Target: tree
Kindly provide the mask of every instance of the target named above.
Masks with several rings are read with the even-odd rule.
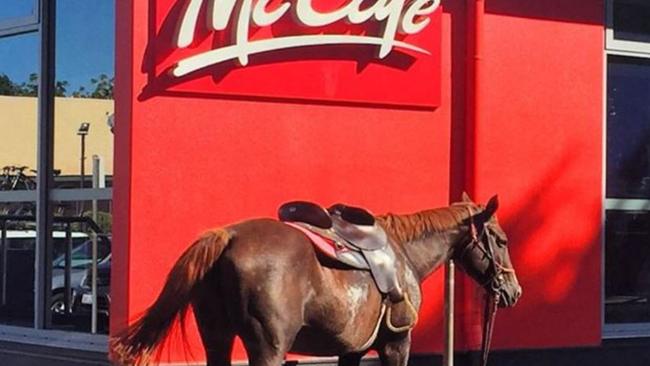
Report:
[[[77,98],[111,99],[113,99],[114,77],[110,77],[106,74],[102,74],[97,78],[93,78],[90,80],[91,86],[92,91],[87,90],[85,86],[80,86],[77,90],[71,93],[71,96]]]
[[[90,95],[91,98],[104,99],[113,99],[114,78],[110,78],[105,74],[101,74],[98,79],[92,78],[91,83],[95,89]]]
[[[69,84],[69,82],[67,81],[57,81],[55,87],[55,96],[60,97],[65,97],[66,95],[67,87]]]
[[[87,92],[84,86],[80,86],[78,90],[73,92],[72,93],[72,97],[77,98],[83,98],[87,97]]]
[[[102,74],[97,78],[93,78],[89,81],[92,87],[92,92],[89,92],[84,86],[80,86],[75,92],[68,92],[69,82],[64,80],[55,81],[55,96],[60,97],[65,97],[69,96],[77,98],[113,99],[114,77],[110,77],[106,74]],[[14,82],[5,74],[0,74],[0,95],[21,96],[29,96],[34,97],[38,96],[39,82],[39,78],[37,73],[30,73],[28,81],[19,84]]]
[[[0,95],[15,95],[17,87],[16,86],[10,79],[6,74],[0,74]]]
[[[27,82],[20,84],[18,92],[16,95],[23,96],[32,96],[34,97],[38,95],[38,74],[34,73],[31,73]]]

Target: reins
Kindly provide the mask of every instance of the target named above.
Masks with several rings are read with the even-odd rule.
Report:
[[[486,366],[487,364],[489,353],[493,332],[497,309],[498,309],[499,298],[497,294],[493,293],[488,293],[486,297],[484,313],[483,332],[482,343],[482,365]]]

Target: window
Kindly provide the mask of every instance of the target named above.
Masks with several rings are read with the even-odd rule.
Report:
[[[0,38],[0,55],[13,55],[13,57],[0,57],[0,132],[0,201],[0,213],[19,215],[23,214],[34,215],[34,204],[27,202],[20,202],[21,197],[35,199],[35,195],[32,197],[26,196],[24,191],[32,191],[36,189],[36,178],[35,180],[37,137],[38,49],[38,38],[36,33]]]
[[[91,314],[85,307],[89,300],[81,301],[82,293],[88,292],[82,282],[90,283],[88,272],[92,261],[92,243],[90,235],[97,233],[97,260],[105,272],[110,272],[110,259],[112,211],[111,192],[113,171],[113,137],[111,121],[114,111],[113,91],[114,69],[114,13],[115,3],[111,0],[57,0],[56,5],[56,69],[54,152],[54,188],[51,193],[55,221],[81,217],[90,221],[72,224],[88,236],[81,245],[73,245],[68,264],[71,273],[72,297],[69,312],[59,311],[60,316],[53,317],[51,328],[85,331],[91,330]],[[62,294],[63,284],[61,280],[66,267],[65,247],[58,246],[55,240],[51,290],[53,301],[53,310],[66,310]],[[106,333],[108,329],[108,311],[100,311],[97,321],[97,332]],[[104,294],[108,292],[108,283],[101,287]],[[98,301],[104,301],[100,293]]]
[[[607,165],[607,175],[606,184],[607,198],[628,199],[650,199],[650,59],[643,59],[615,56],[610,56],[608,62]]]
[[[605,232],[604,337],[650,336],[650,23],[646,22],[650,15],[650,2],[639,0],[607,0],[607,37],[606,41],[607,67],[606,111]]]
[[[0,325],[45,328],[87,332],[96,327],[99,333],[107,333],[111,247],[112,206],[113,106],[112,90],[114,71],[114,0],[60,0],[48,3],[37,0],[5,0],[0,7],[0,144]],[[36,267],[36,254],[44,252],[44,238],[35,219],[38,196],[36,183],[43,172],[37,171],[38,159],[37,150],[48,151],[49,143],[53,143],[53,155],[41,161],[52,159],[54,163],[53,186],[44,193],[53,215],[52,236],[46,245],[52,256],[48,262]],[[56,5],[56,60],[54,66],[57,80],[52,94],[39,95],[39,54],[52,55],[38,33],[39,9],[48,10],[48,4]],[[52,122],[48,117],[39,117],[37,110],[39,103],[50,104],[54,98],[54,140],[38,147],[38,129]],[[97,243],[98,297],[94,300],[90,293],[92,281],[89,272],[94,256],[94,243]],[[91,322],[93,301],[100,305],[97,322]],[[52,275],[43,282],[50,267]]]
[[[33,33],[0,38],[0,55],[10,55],[14,57],[0,57],[0,229],[2,233],[0,237],[0,324],[27,326],[33,326],[34,284],[34,249],[36,237],[34,218],[36,203],[36,184],[35,175],[37,151],[37,85],[35,81],[38,75],[38,35]]]

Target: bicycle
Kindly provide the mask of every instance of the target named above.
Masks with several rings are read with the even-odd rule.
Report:
[[[2,168],[2,174],[0,182],[0,190],[10,191],[17,190],[32,190],[36,188],[36,183],[33,177],[26,175],[25,172],[28,168],[27,166],[6,166]]]
[[[27,166],[3,166],[0,178],[0,191],[34,190],[36,187],[36,183],[33,177],[26,175],[25,172],[28,168]],[[32,215],[35,211],[35,205],[31,202],[7,202],[0,204],[0,214],[9,215]]]

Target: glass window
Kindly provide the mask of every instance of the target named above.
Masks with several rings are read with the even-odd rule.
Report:
[[[97,208],[103,210],[98,212],[98,220],[94,221],[85,217],[55,217],[52,235],[53,253],[51,289],[52,295],[49,308],[52,313],[52,326],[59,329],[74,330],[83,329],[87,319],[86,314],[79,315],[73,306],[74,300],[80,292],[82,281],[86,280],[87,272],[92,262],[93,235],[97,234],[97,252],[98,264],[110,261],[111,242],[110,227],[110,213],[105,211],[111,206],[108,202],[99,202]],[[34,261],[36,250],[36,233],[34,221],[14,220],[5,220],[0,218],[0,226],[5,228],[0,234],[0,246],[1,250],[0,263],[0,323],[25,326],[33,326],[34,299]],[[70,294],[67,299],[70,305],[66,308],[66,275],[69,276]],[[68,275],[66,273],[66,254],[68,246],[71,254]]]
[[[650,212],[620,211],[609,210],[606,216],[606,282],[605,286],[606,306],[605,319],[606,323],[629,323],[650,322]]]
[[[38,35],[34,33],[16,36],[0,38],[0,79],[0,323],[23,326],[33,327],[34,297],[34,267],[36,231],[33,219],[36,203],[25,198],[25,193],[36,188],[35,174],[37,149],[38,46]]]
[[[610,56],[608,67],[607,146],[607,198],[625,198],[650,199],[650,60]]]
[[[36,234],[34,221],[22,220],[10,220],[0,215],[0,238],[0,323],[4,324],[33,327],[34,299],[34,269]]]
[[[0,36],[16,34],[37,30],[38,18],[38,12],[39,0],[4,0],[1,5],[0,18]]]
[[[644,326],[650,322],[650,213],[647,209],[650,201],[650,59],[617,56],[609,55],[608,59],[607,120],[607,144],[606,193],[607,205],[605,229],[605,322],[613,334],[632,325],[641,326],[636,334],[646,334],[648,330]]]
[[[0,38],[0,55],[12,55],[12,57],[0,57],[0,132],[0,188],[0,192],[7,191],[34,190],[36,186],[35,171],[36,167],[37,113],[38,69],[38,38],[36,34]],[[20,207],[15,204],[0,206],[0,212],[19,214],[28,213],[25,207]]]
[[[101,162],[101,187],[111,187],[113,167],[113,136],[112,129],[114,110],[113,92],[114,74],[114,0],[57,0],[57,40],[56,79],[54,163],[58,173],[55,179],[55,189],[92,188],[93,156],[97,156]],[[77,205],[76,207],[62,207],[65,213],[78,213],[89,208]]]
[[[650,42],[650,3],[646,0],[615,0],[613,6],[613,26],[615,39],[640,42]]]
[[[102,188],[112,186],[114,46],[114,0],[57,0],[57,15],[54,162],[55,166],[54,189],[49,194],[53,203],[54,219],[52,239],[52,278],[49,287],[51,302],[45,306],[53,321],[45,326],[68,330],[90,330],[90,307],[94,300],[99,306],[98,331],[107,332],[111,246],[112,204],[109,189]],[[38,93],[39,34],[23,34],[36,29],[39,0],[8,0],[0,6],[0,79],[0,324],[34,326],[35,277],[36,227],[33,217],[36,205],[34,190],[36,186],[37,117]],[[99,297],[95,300],[88,295],[93,239],[97,237]]]
[[[98,295],[97,332],[102,333],[108,332],[110,296],[110,266],[112,239],[111,233],[112,227],[112,206],[110,200],[100,200],[95,203],[79,201],[71,202],[71,207],[83,207],[87,209],[82,217],[74,215],[55,216],[55,233],[63,233],[55,237],[54,241],[52,269],[52,281],[51,285],[52,301],[50,308],[52,312],[52,328],[75,331],[91,331],[92,292],[91,294],[92,279],[91,269],[93,254],[93,238],[96,233],[97,253],[97,283]],[[69,275],[70,292],[67,300],[70,304],[66,306],[66,294],[65,279]],[[70,258],[66,257],[69,249]],[[69,236],[64,235],[70,230]]]
[[[37,2],[34,0],[4,0],[2,6],[2,12],[0,12],[0,22],[18,18],[23,18],[33,16],[36,12],[36,8]]]
[[[85,234],[73,239],[71,255],[71,265],[73,269],[85,268],[92,263],[92,240]],[[54,269],[65,269],[65,240],[55,240],[54,243],[55,248],[53,266]],[[108,235],[100,235],[98,238],[98,258],[100,262],[110,254],[110,240]]]

